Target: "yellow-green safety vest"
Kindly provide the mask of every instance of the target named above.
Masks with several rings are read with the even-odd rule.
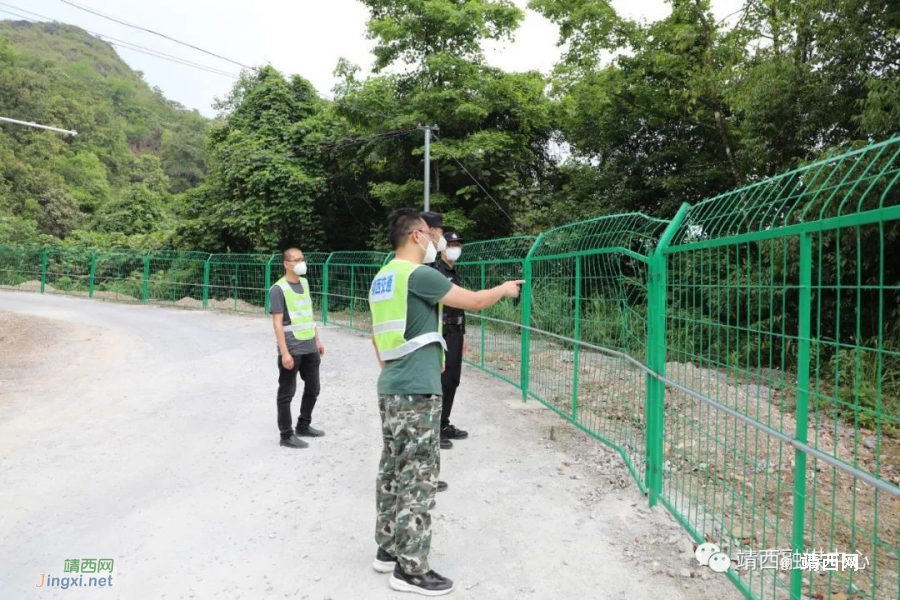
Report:
[[[284,276],[273,285],[282,288],[285,300],[285,305],[290,321],[290,325],[283,325],[284,334],[292,333],[296,340],[310,340],[314,338],[316,326],[313,315],[313,307],[307,280],[303,276],[299,278],[303,291],[300,295],[294,291]]]
[[[425,266],[400,259],[394,259],[382,268],[374,278],[369,291],[369,300],[375,344],[382,360],[387,361],[398,359],[430,343],[439,343],[446,352],[446,344],[442,335],[442,321],[441,314],[443,306],[439,304],[437,317],[438,331],[425,333],[408,340],[404,336],[406,328],[409,277],[416,269]]]

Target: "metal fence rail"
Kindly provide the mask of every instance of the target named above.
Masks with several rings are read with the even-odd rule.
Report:
[[[467,243],[457,265],[467,288],[480,289],[523,278],[522,296],[468,316],[466,362],[507,382],[619,452],[650,504],[663,504],[698,542],[714,541],[733,559],[741,551],[785,551],[796,556],[811,552],[859,556],[864,570],[840,563],[826,570],[732,569],[726,574],[749,599],[899,600],[900,594],[900,255],[894,250],[900,231],[900,136],[841,154],[693,205],[685,205],[670,222],[635,214],[612,215],[559,227],[539,235]],[[74,295],[113,301],[211,309],[262,315],[268,313],[268,289],[285,273],[280,256],[92,249],[34,248],[0,245],[0,288]],[[311,294],[322,321],[366,333],[372,329],[367,297],[373,276],[394,255],[377,252],[306,253]]]

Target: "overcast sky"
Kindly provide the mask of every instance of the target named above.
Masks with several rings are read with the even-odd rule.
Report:
[[[151,29],[247,65],[257,66],[268,62],[284,73],[302,75],[328,95],[336,81],[333,72],[339,58],[344,57],[368,73],[372,62],[371,50],[373,43],[366,38],[367,9],[358,0],[255,0],[251,2],[230,0],[154,0],[150,2],[126,2],[122,0],[72,0],[80,5],[133,24]],[[142,71],[149,84],[160,87],[168,97],[209,116],[216,114],[211,103],[229,91],[234,80],[125,49],[118,49],[119,54],[132,68]],[[120,25],[70,6],[59,0],[2,0],[0,10],[11,10],[10,5],[171,55],[237,74],[239,67],[148,33]],[[513,43],[486,46],[486,55],[490,64],[511,71],[539,70],[548,73],[559,57],[557,27],[536,13],[528,11]],[[612,4],[625,17],[655,21],[668,15],[671,6],[663,0],[612,0]],[[741,8],[742,0],[712,0],[713,10],[719,20]],[[524,9],[528,0],[514,0]],[[0,18],[15,18],[0,11]]]

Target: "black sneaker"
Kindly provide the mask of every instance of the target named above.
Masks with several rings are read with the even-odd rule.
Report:
[[[391,555],[386,551],[380,547],[379,547],[372,565],[375,571],[382,573],[389,573],[393,571],[397,563],[397,558]]]
[[[438,481],[437,484],[437,492],[442,492],[447,490],[448,489],[448,485],[446,482],[442,481]]]
[[[310,426],[304,427],[298,427],[296,430],[296,435],[300,436],[309,437],[321,437],[325,435],[324,431],[316,429]]]
[[[280,441],[280,445],[285,447],[300,448],[307,448],[308,444],[293,434],[290,438],[282,438]]]
[[[458,429],[452,424],[447,426],[442,429],[441,434],[442,439],[447,438],[445,439],[453,440],[464,439],[468,437],[468,432]]]
[[[450,439],[445,438],[442,436],[440,440],[440,449],[444,450],[453,448],[453,444],[450,440]]]
[[[431,570],[424,574],[420,575],[408,575],[404,573],[398,562],[395,567],[389,583],[391,588],[397,591],[417,593],[426,596],[438,596],[448,594],[454,590],[454,585],[452,580],[442,576]]]

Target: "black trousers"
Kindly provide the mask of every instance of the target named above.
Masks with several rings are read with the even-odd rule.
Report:
[[[277,399],[278,427],[282,438],[289,438],[293,432],[292,426],[291,403],[296,391],[298,373],[304,383],[304,387],[297,427],[301,428],[309,425],[312,419],[312,415],[320,390],[319,368],[321,363],[321,358],[318,352],[292,356],[294,363],[293,369],[284,369],[280,355],[277,362],[279,371]]]
[[[443,392],[441,423],[442,429],[450,424],[450,417],[456,392],[460,382],[462,364],[463,346],[464,336],[460,327],[454,326],[445,326],[443,332],[447,350],[445,357],[445,371],[441,374],[442,394]]]

